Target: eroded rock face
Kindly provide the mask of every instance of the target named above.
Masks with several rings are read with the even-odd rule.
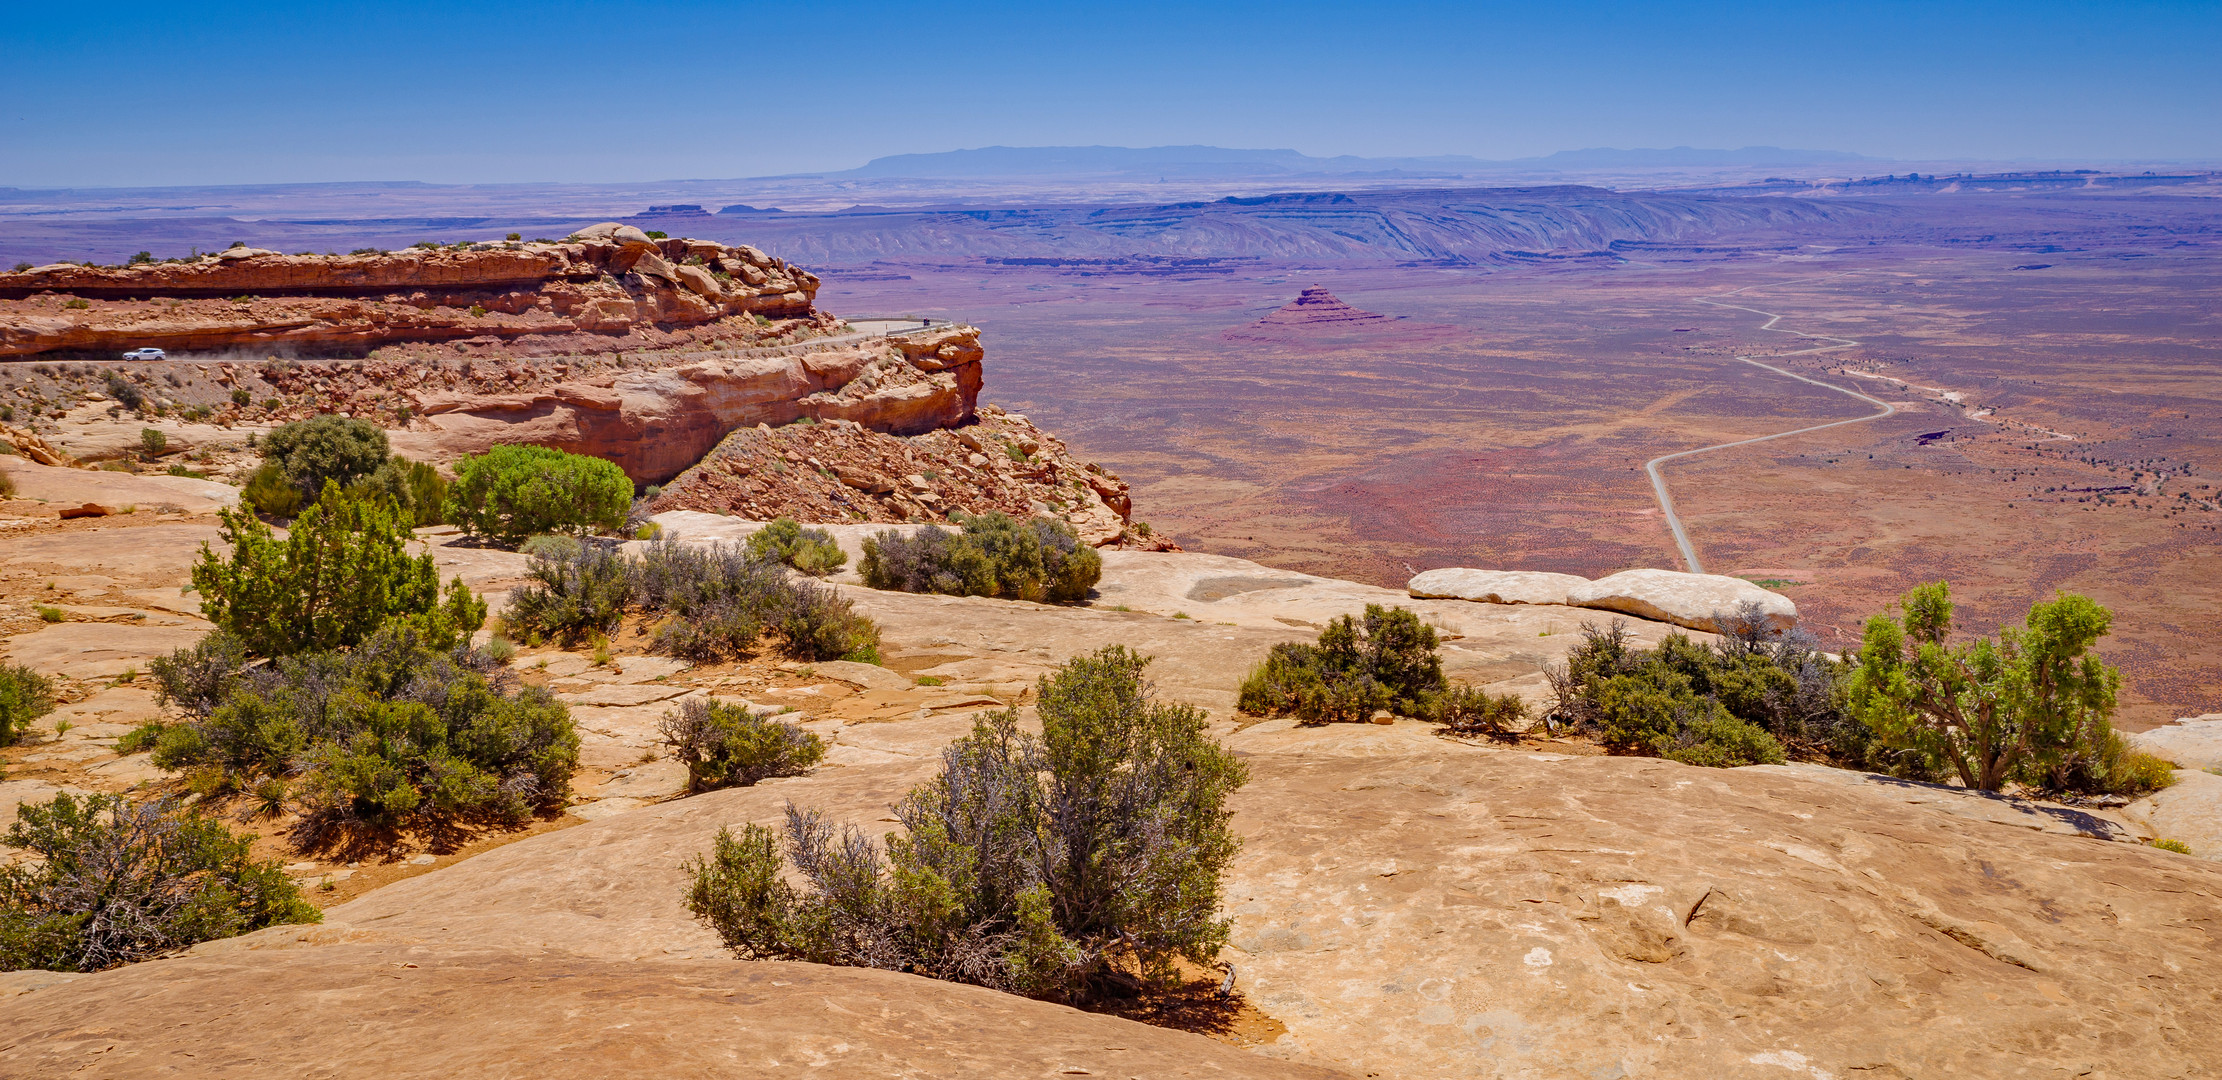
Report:
[[[1625,571],[1592,581],[1571,575],[1447,568],[1423,572],[1408,583],[1409,595],[1422,598],[1445,597],[1501,604],[1558,604],[1613,611],[1712,633],[1721,632],[1720,618],[1736,613],[1745,603],[1756,604],[1771,629],[1779,632],[1795,626],[1798,612],[1792,600],[1740,578],[1652,569]]]
[[[736,430],[700,461],[666,485],[653,506],[660,513],[725,513],[759,521],[788,516],[805,523],[911,522],[948,524],[955,515],[999,511],[1021,518],[1044,515],[1066,521],[1085,544],[1176,549],[1168,540],[1136,536],[1130,529],[1131,499],[1125,482],[1098,466],[1077,460],[1062,443],[1024,418],[991,405],[980,413],[978,423],[906,437],[845,422]]]
[[[957,325],[935,333],[704,356],[684,365],[561,383],[513,395],[428,393],[415,395],[433,457],[447,460],[503,443],[531,443],[612,460],[639,484],[663,483],[693,465],[736,428],[788,424],[803,418],[849,421],[872,431],[914,436],[971,420],[982,383],[977,329]]]
[[[510,243],[339,256],[289,255],[243,248],[186,262],[103,268],[60,264],[0,274],[0,356],[149,347],[179,350],[272,345],[357,346],[481,337],[511,339],[539,334],[624,333],[637,327],[688,327],[739,317],[793,318],[811,314],[817,276],[751,249],[685,239],[651,240],[629,227],[610,225],[585,229],[574,242]],[[178,303],[179,300],[231,298],[229,303]]]

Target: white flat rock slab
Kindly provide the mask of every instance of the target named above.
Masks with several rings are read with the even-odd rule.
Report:
[[[1444,568],[1422,572],[1409,581],[1408,590],[1414,598],[1456,599],[1495,604],[1566,604],[1575,589],[1589,587],[1590,581],[1577,575],[1529,571],[1496,571],[1462,568]]]
[[[1755,604],[1772,629],[1779,631],[1795,626],[1798,612],[1792,601],[1742,578],[1654,569],[1628,570],[1592,581],[1571,575],[1518,571],[1495,571],[1465,568],[1443,568],[1423,572],[1408,581],[1407,592],[1414,598],[1451,598],[1494,604],[1565,605],[1616,612],[1711,633],[1722,632],[1722,620],[1747,604]]]
[[[2177,722],[2144,732],[2132,733],[2126,736],[2142,749],[2173,762],[2181,768],[2195,770],[2222,767],[2222,714],[2207,714],[2200,717],[2182,719]]]
[[[89,679],[113,678],[132,668],[145,672],[148,662],[194,644],[208,632],[203,628],[182,626],[170,627],[100,623],[62,623],[8,639],[8,650],[13,662],[23,664],[43,674]]]
[[[2184,770],[2175,773],[2176,783],[2170,787],[2132,803],[2121,811],[2126,818],[2148,830],[2154,837],[2177,840],[2190,847],[2194,856],[2222,862],[2222,777],[2209,772]]]
[[[914,679],[875,665],[849,661],[827,661],[808,665],[814,675],[850,684],[866,690],[904,690],[914,688]]]
[[[596,821],[630,812],[652,804],[647,799],[620,797],[603,799],[571,806],[567,811],[572,815],[588,821]]]

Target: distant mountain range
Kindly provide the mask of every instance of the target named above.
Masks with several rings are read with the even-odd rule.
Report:
[[[1510,170],[1808,165],[1884,161],[1850,152],[1753,146],[1730,150],[1677,147],[1669,149],[1589,149],[1562,151],[1548,156],[1496,161],[1460,155],[1405,157],[1312,156],[1288,149],[1253,150],[1191,145],[1136,148],[1101,146],[1069,147],[992,147],[876,158],[859,168],[824,175],[860,179],[910,178],[925,179],[1044,177],[1379,175],[1383,174],[1465,176]]]

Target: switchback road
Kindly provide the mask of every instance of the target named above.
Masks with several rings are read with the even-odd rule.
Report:
[[[1870,415],[1815,425],[1663,455],[1650,460],[1645,467],[1666,520],[1689,573],[1704,573],[1702,566],[1676,510],[1662,471],[1663,464],[1697,455],[1888,417],[1897,411],[1897,406],[1851,389],[1820,381],[1740,354],[1736,360],[1806,383],[1853,397],[1878,407],[1879,411]],[[1700,297],[1698,302],[1712,306],[1744,311],[1769,317],[1760,330],[1794,335],[1806,339],[1834,343],[1778,355],[1783,356],[1810,355],[1852,347],[1860,344],[1856,340],[1778,328],[1775,324],[1785,316],[1745,306]]]

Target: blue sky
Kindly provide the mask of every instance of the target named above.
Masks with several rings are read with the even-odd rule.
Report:
[[[0,185],[38,186],[414,179],[445,182],[606,181],[747,176],[850,167],[876,156],[987,145],[1182,144],[1290,148],[1313,154],[1529,156],[1582,147],[1771,145],[1846,150],[1910,160],[2220,160],[2222,149],[2222,2],[2004,3],[1331,3],[1219,4],[541,3],[11,5],[0,27]]]

